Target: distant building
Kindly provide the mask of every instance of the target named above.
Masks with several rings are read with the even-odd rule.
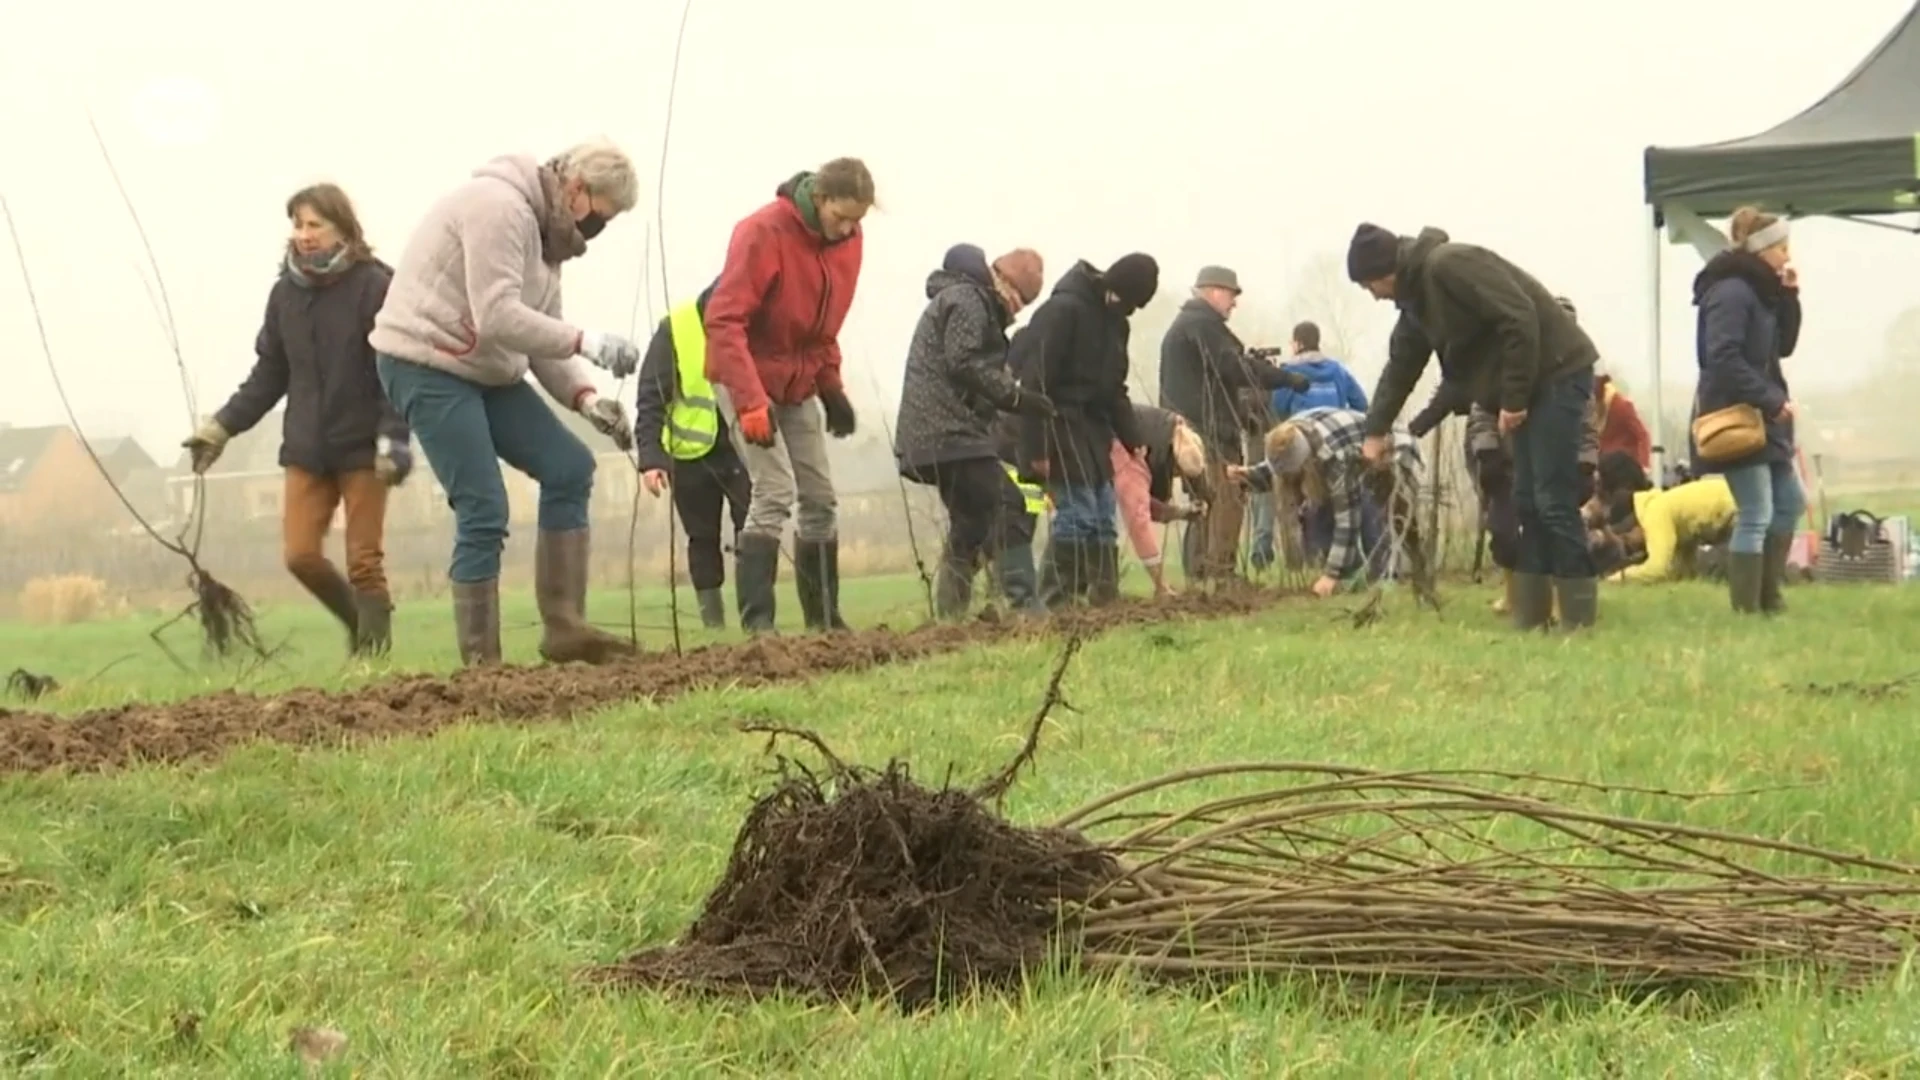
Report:
[[[12,531],[32,532],[44,529],[116,529],[135,526],[112,487],[114,483],[141,514],[152,519],[167,516],[165,485],[158,466],[140,445],[131,438],[99,439],[91,454],[82,438],[69,426],[20,427],[0,423],[0,526]],[[103,467],[112,484],[100,476]]]

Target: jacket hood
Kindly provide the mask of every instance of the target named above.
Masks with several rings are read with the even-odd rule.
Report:
[[[1071,296],[1087,300],[1096,306],[1105,308],[1106,288],[1101,271],[1087,260],[1080,259],[1059,278],[1052,291],[1053,295]]]
[[[1401,238],[1399,242],[1399,256],[1396,269],[1397,287],[1399,298],[1396,306],[1404,307],[1407,294],[1416,292],[1423,276],[1426,262],[1437,247],[1450,241],[1450,235],[1440,227],[1424,227],[1414,236]]]
[[[525,198],[538,220],[544,220],[547,208],[545,195],[539,176],[541,165],[533,156],[525,154],[510,154],[493,158],[473,171],[472,176],[498,180],[511,186]]]
[[[1302,355],[1286,362],[1285,367],[1301,372],[1316,382],[1334,380],[1342,369],[1339,362],[1320,354],[1300,354]]]
[[[1718,253],[1710,259],[1694,279],[1692,293],[1692,304],[1699,305],[1710,287],[1724,280],[1736,278],[1747,282],[1763,302],[1771,307],[1781,299],[1784,289],[1779,277],[1757,254],[1737,249],[1729,249]]]
[[[936,269],[929,274],[925,286],[925,292],[928,299],[932,299],[947,289],[955,287],[965,287],[986,291],[988,286],[971,274],[949,269]]]

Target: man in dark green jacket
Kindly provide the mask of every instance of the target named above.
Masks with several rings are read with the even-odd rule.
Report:
[[[1537,279],[1496,253],[1476,245],[1452,241],[1444,230],[1428,227],[1409,238],[1365,222],[1355,232],[1348,253],[1348,276],[1377,299],[1393,301],[1400,314],[1389,344],[1389,356],[1368,411],[1365,454],[1370,462],[1384,457],[1388,433],[1433,354],[1438,351],[1444,381],[1463,386],[1473,402],[1496,414],[1499,433],[1512,439],[1515,509],[1521,531],[1511,607],[1515,625],[1527,631],[1548,626],[1556,592],[1565,628],[1591,626],[1597,615],[1597,573],[1580,512],[1580,450],[1590,407],[1597,351],[1587,334]]]

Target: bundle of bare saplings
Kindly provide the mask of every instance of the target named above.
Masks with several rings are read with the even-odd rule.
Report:
[[[1664,794],[1512,774],[1384,772],[1319,764],[1232,764],[1185,771],[1121,789],[1038,829],[1010,825],[990,808],[1022,759],[974,791],[920,786],[899,762],[877,771],[845,765],[813,735],[805,736],[827,761],[824,777],[780,757],[780,782],[750,809],[723,877],[682,939],[592,972],[603,983],[757,995],[778,992],[841,1000],[877,995],[916,1008],[977,988],[1008,987],[1048,963],[1166,978],[1319,975],[1361,985],[1390,981],[1439,989],[1628,993],[1756,983],[1797,964],[1838,982],[1856,984],[1897,966],[1920,926],[1920,868],[1669,822],[1639,820],[1467,782],[1473,775],[1511,785],[1563,785],[1646,799]]]

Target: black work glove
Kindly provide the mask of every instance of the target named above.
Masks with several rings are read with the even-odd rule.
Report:
[[[1307,393],[1313,385],[1311,379],[1302,373],[1281,368],[1281,385],[1285,388],[1297,393]]]
[[[1057,417],[1058,413],[1056,407],[1050,398],[1040,392],[1016,388],[1012,411],[1022,415],[1051,419]]]
[[[826,426],[829,433],[837,438],[845,438],[854,434],[856,427],[856,417],[852,406],[842,389],[836,388],[831,390],[822,388],[817,392],[825,413]]]

